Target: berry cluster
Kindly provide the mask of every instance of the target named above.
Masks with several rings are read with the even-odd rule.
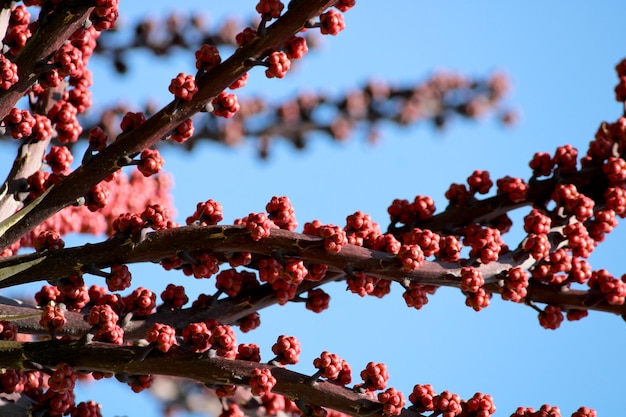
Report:
[[[313,362],[314,367],[318,369],[318,375],[330,381],[339,385],[346,385],[350,383],[352,379],[351,374],[351,369],[347,362],[339,357],[338,355],[325,351],[317,358]]]
[[[276,343],[272,346],[272,352],[276,355],[276,359],[272,360],[283,365],[291,364],[295,364],[298,362],[301,351],[301,347],[299,342],[294,336],[288,336],[282,335],[278,337],[278,338]]]

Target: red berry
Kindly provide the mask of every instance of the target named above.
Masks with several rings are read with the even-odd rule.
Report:
[[[137,166],[139,171],[146,177],[159,173],[165,161],[160,155],[159,150],[149,149],[145,149],[141,154],[139,163]]]
[[[398,391],[394,388],[389,388],[383,392],[378,394],[378,401],[383,404],[383,414],[387,416],[400,415],[405,404],[405,401],[402,393]]]
[[[331,9],[326,12],[320,15],[320,32],[323,34],[329,34],[334,36],[336,35],[345,28],[345,24],[343,14],[334,9]]]
[[[298,362],[301,351],[300,343],[294,336],[288,336],[280,335],[277,341],[272,347],[273,353],[277,356],[275,360],[284,365],[289,364],[295,364]]]
[[[261,14],[263,18],[267,19],[278,18],[285,5],[279,0],[260,0],[256,7],[257,12]]]
[[[223,91],[212,100],[213,114],[216,116],[227,118],[231,118],[240,110],[240,106],[238,102],[236,94],[231,94]]]
[[[194,75],[187,75],[183,73],[179,73],[174,79],[172,79],[168,89],[175,97],[186,101],[190,101],[198,90],[195,79]]]
[[[218,48],[212,45],[203,44],[200,49],[195,52],[196,64],[196,69],[204,71],[208,71],[212,68],[221,63],[221,59]]]
[[[261,396],[265,394],[270,392],[275,385],[276,384],[276,380],[271,373],[270,369],[263,369],[255,368],[252,372],[250,376],[249,383],[250,388],[253,395]]]
[[[171,347],[178,344],[176,337],[175,329],[170,326],[158,323],[154,323],[151,327],[146,334],[146,338],[150,343],[154,343],[158,349],[162,352],[168,352]]]
[[[203,352],[209,349],[211,346],[210,340],[212,333],[204,322],[200,322],[198,323],[191,323],[184,328],[182,332],[182,336],[184,341],[188,346],[189,349],[195,352]]]
[[[269,65],[265,72],[267,78],[283,78],[290,69],[291,62],[286,53],[280,51],[274,52],[269,55],[265,62]]]

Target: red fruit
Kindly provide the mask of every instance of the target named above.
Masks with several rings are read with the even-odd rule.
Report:
[[[320,32],[323,34],[329,34],[334,36],[336,35],[345,28],[345,24],[343,14],[334,9],[331,9],[326,12],[320,15]]]
[[[198,90],[198,88],[195,81],[195,77],[192,75],[187,75],[183,73],[179,73],[174,79],[172,79],[168,89],[176,98],[181,99],[186,101],[190,101]]]
[[[263,369],[255,368],[250,375],[249,384],[253,395],[261,396],[265,394],[270,392],[275,385],[276,384],[276,380],[271,373],[270,369]]]
[[[280,363],[284,365],[289,364],[296,364],[299,359],[299,355],[301,352],[301,347],[299,342],[294,336],[288,336],[280,335],[277,341],[272,347],[273,353],[277,356],[276,360]]]
[[[158,349],[162,352],[168,352],[171,347],[178,344],[176,337],[175,329],[170,326],[158,323],[154,323],[151,327],[146,334],[146,338],[150,343],[154,343]]]

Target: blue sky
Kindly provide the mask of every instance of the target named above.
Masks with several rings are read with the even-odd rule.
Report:
[[[226,222],[263,208],[273,195],[289,195],[300,224],[317,218],[326,223],[344,224],[346,216],[359,209],[370,214],[384,229],[388,223],[386,208],[395,197],[411,199],[418,194],[433,196],[439,208],[445,207],[443,194],[451,182],[463,182],[474,169],[488,169],[494,179],[505,175],[529,177],[528,162],[535,151],[552,151],[568,142],[583,152],[602,120],[612,121],[620,115],[620,106],[613,101],[614,65],[626,55],[623,45],[624,2],[538,1],[515,2],[398,0],[391,2],[360,1],[346,16],[346,30],[336,37],[325,37],[321,48],[310,54],[283,80],[266,80],[260,70],[254,71],[243,94],[258,94],[270,100],[281,100],[301,88],[339,93],[372,78],[407,84],[426,78],[435,69],[446,69],[480,77],[498,69],[508,73],[514,88],[507,101],[521,111],[521,121],[512,129],[503,128],[492,120],[453,123],[442,133],[423,125],[408,129],[386,128],[378,145],[368,144],[359,136],[339,145],[318,137],[302,154],[278,143],[268,161],[259,161],[254,144],[231,149],[206,143],[190,154],[173,148],[166,153],[166,170],[174,174],[174,196],[181,223],[194,209],[197,202],[212,198],[223,203]],[[298,304],[261,311],[262,327],[239,340],[260,344],[263,359],[270,359],[270,347],[279,334],[295,335],[303,344],[301,362],[295,369],[305,373],[313,372],[311,361],[324,349],[338,354],[350,363],[356,376],[369,360],[388,364],[391,385],[409,394],[415,383],[431,383],[438,392],[448,389],[468,399],[477,390],[494,396],[498,416],[508,416],[519,406],[539,407],[545,403],[559,406],[566,416],[583,404],[596,409],[601,416],[621,415],[626,405],[622,376],[626,370],[626,361],[620,353],[626,342],[626,325],[619,317],[593,312],[581,322],[565,323],[557,331],[542,330],[532,309],[493,298],[491,306],[478,314],[466,307],[460,291],[441,289],[420,312],[405,306],[398,286],[384,299],[363,299],[345,292],[343,285],[330,286],[331,308],[317,316]],[[168,81],[180,71],[192,72],[193,55],[180,53],[163,64],[142,53],[133,60],[131,75],[114,78],[109,67],[93,59],[95,107],[117,101],[136,103],[152,97],[166,103]],[[77,400],[92,398],[104,404],[103,415],[151,415],[153,409],[148,394],[136,395],[120,384],[107,384],[104,391],[99,383],[82,390]],[[137,284],[163,288],[170,282],[190,284],[190,292],[213,292],[213,282],[199,282],[152,266],[132,267]],[[626,270],[619,257],[626,234],[619,228],[592,254],[592,265],[621,276]],[[229,15],[252,16],[256,1],[217,2],[185,1],[189,9],[204,10],[211,22]],[[131,21],[145,12],[144,2],[121,2],[121,17]],[[152,0],[148,13],[156,17],[173,8],[170,1]],[[514,247],[522,234],[510,233],[504,239]]]

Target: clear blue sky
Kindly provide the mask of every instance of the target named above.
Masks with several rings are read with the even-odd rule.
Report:
[[[522,118],[514,129],[504,129],[490,119],[480,123],[454,123],[442,134],[424,126],[404,130],[385,128],[380,144],[373,146],[356,137],[340,146],[324,138],[314,141],[306,152],[298,153],[285,146],[276,146],[269,161],[258,161],[254,145],[228,149],[215,145],[202,145],[191,154],[175,150],[166,153],[166,169],[174,175],[174,195],[181,223],[194,209],[197,202],[212,198],[223,203],[226,222],[263,208],[272,195],[288,195],[294,204],[300,224],[318,218],[325,223],[344,224],[346,216],[359,209],[370,214],[384,228],[387,224],[386,206],[395,198],[412,199],[416,194],[431,195],[442,209],[445,205],[443,194],[451,182],[463,182],[474,169],[488,169],[494,179],[505,175],[529,177],[528,161],[536,151],[551,151],[568,142],[584,152],[601,121],[617,119],[621,108],[612,100],[616,76],[613,68],[626,54],[623,44],[623,20],[626,7],[622,1],[585,2],[581,1],[523,2],[398,0],[393,2],[360,1],[346,16],[347,29],[338,36],[325,38],[322,47],[308,56],[285,80],[266,80],[257,69],[242,94],[260,94],[270,100],[285,98],[302,88],[338,92],[372,78],[405,84],[423,79],[435,69],[446,69],[480,77],[496,69],[508,72],[514,87],[508,101],[521,110]],[[466,307],[460,291],[441,289],[420,312],[406,307],[397,286],[385,299],[363,299],[345,292],[342,284],[331,287],[331,309],[316,316],[299,304],[262,310],[262,327],[239,340],[261,344],[263,359],[270,359],[270,347],[279,334],[295,335],[303,344],[299,372],[312,373],[311,361],[323,350],[333,351],[350,362],[356,378],[368,361],[386,362],[391,375],[390,385],[409,394],[415,383],[431,383],[438,392],[448,389],[466,399],[478,390],[495,398],[498,416],[508,416],[519,406],[539,407],[545,403],[558,406],[567,417],[582,404],[596,409],[601,416],[621,416],[626,405],[622,375],[626,372],[626,361],[621,353],[626,341],[626,323],[619,317],[593,312],[581,322],[565,323],[556,332],[542,329],[532,309],[493,298],[491,306],[478,314]],[[110,79],[110,69],[94,58],[96,106],[118,100],[134,103],[151,97],[166,103],[169,80],[181,71],[191,72],[193,56],[181,54],[161,65],[145,54],[134,60],[130,77]],[[80,393],[77,401],[92,398],[104,404],[103,415],[151,416],[150,394],[132,395],[126,386],[98,383]],[[592,265],[620,275],[626,271],[621,254],[626,234],[619,227],[591,257]],[[193,292],[213,292],[213,282],[198,282],[151,267],[132,268],[138,284],[163,288],[170,282],[190,284]],[[189,9],[205,10],[210,21],[229,15],[252,16],[256,1],[217,2],[187,1]],[[147,9],[155,17],[172,8],[172,1],[156,0],[149,2],[121,2],[121,18],[132,20]],[[504,239],[514,247],[522,235],[513,232]]]

